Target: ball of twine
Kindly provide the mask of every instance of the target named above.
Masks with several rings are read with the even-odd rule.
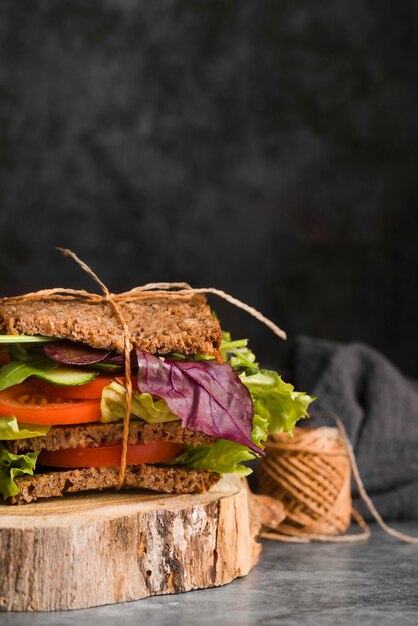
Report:
[[[346,446],[337,428],[331,427],[306,428],[294,428],[293,438],[284,433],[270,436],[266,444],[266,454],[260,465],[258,475],[260,492],[275,497],[283,503],[286,509],[286,518],[277,530],[284,535],[312,537],[343,534],[350,525],[352,508],[350,484],[351,480],[350,461]]]
[[[270,435],[266,444],[266,454],[259,466],[259,492],[275,497],[285,505],[286,517],[279,526],[266,526],[261,536],[267,538],[282,541],[306,542],[314,540],[340,542],[362,541],[370,536],[370,529],[359,513],[351,505],[351,474],[362,500],[377,523],[388,535],[410,544],[418,544],[418,538],[403,533],[387,525],[369,497],[362,481],[352,446],[342,421],[338,416],[332,413],[323,414],[331,419],[337,427],[317,427],[295,428],[292,437],[287,434]],[[361,533],[344,534],[350,524],[351,517],[355,519],[361,528]]]

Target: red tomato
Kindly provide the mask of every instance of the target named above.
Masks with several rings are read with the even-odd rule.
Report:
[[[49,451],[43,450],[38,456],[37,464],[63,468],[98,467],[102,467],[106,466],[119,467],[122,453],[122,445],[118,444],[93,448],[94,447],[86,447],[72,448],[55,451]],[[167,462],[172,460],[182,452],[185,447],[181,444],[163,441],[146,444],[129,444],[127,451],[127,464],[132,465],[137,464]]]
[[[18,422],[53,425],[86,423],[99,421],[101,417],[100,401],[96,399],[90,400],[63,399],[60,393],[60,388],[56,388],[54,396],[43,394],[39,388],[28,383],[21,383],[0,392],[0,416],[4,417],[15,416]]]

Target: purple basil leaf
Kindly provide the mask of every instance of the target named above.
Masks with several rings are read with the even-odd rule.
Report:
[[[198,432],[202,432],[212,437],[231,440],[243,444],[259,454],[260,450],[251,440],[253,413],[253,402],[248,389],[243,385],[235,371],[226,363],[218,364],[214,361],[178,361],[164,360],[141,351],[137,350],[138,368],[138,386],[139,390],[164,399],[172,412],[180,418],[183,427]]]
[[[103,349],[96,349],[86,345],[63,340],[61,341],[51,342],[43,345],[43,350],[46,356],[53,360],[63,364],[72,365],[90,365],[104,360],[109,355],[111,351]]]

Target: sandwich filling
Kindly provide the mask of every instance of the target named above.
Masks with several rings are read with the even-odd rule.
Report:
[[[207,490],[225,473],[249,474],[251,470],[245,463],[263,454],[264,443],[269,432],[290,432],[298,419],[305,417],[312,398],[284,382],[276,372],[260,368],[245,339],[233,341],[228,333],[221,334],[219,324],[200,297],[188,303],[170,303],[171,310],[158,301],[141,302],[141,314],[148,323],[131,320],[134,340],[131,356],[131,376],[133,385],[124,488],[139,487],[165,492],[196,493]],[[71,306],[67,303],[30,304],[32,313],[23,309],[30,303],[11,303],[0,306],[0,324],[4,334],[0,335],[0,494],[7,503],[29,502],[38,498],[56,496],[69,492],[116,487],[118,483],[126,405],[126,383],[118,329],[106,312],[106,325],[101,322],[99,307],[90,305]],[[95,343],[93,330],[99,338]],[[158,317],[163,309],[165,318]]]

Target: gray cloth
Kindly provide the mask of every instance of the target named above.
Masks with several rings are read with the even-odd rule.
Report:
[[[379,511],[385,519],[397,519],[418,518],[418,388],[400,373],[386,358],[366,345],[360,344],[343,345],[322,340],[301,336],[296,343],[293,379],[297,389],[307,391],[319,398],[312,406],[312,411],[331,411],[336,413],[342,420],[353,445],[360,473],[367,491]],[[370,514],[355,500],[354,504],[370,519]],[[317,425],[315,417],[311,425]],[[354,497],[358,493],[354,487]]]

